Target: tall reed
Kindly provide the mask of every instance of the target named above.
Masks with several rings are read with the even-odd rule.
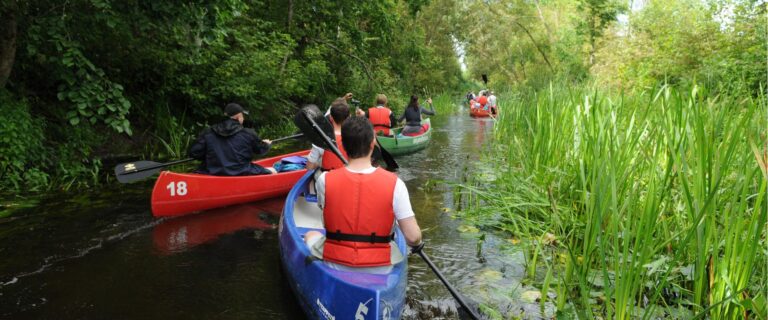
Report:
[[[759,166],[764,151],[754,146],[765,146],[766,106],[765,97],[751,98],[713,96],[697,86],[685,92],[668,87],[622,94],[611,94],[590,87],[564,88],[551,86],[546,90],[531,92],[507,101],[501,93],[502,111],[494,129],[496,143],[488,159],[496,165],[497,177],[494,181],[470,181],[462,187],[476,200],[463,214],[471,221],[519,236],[537,239],[544,233],[553,233],[559,240],[561,252],[567,253],[562,264],[553,266],[559,295],[571,295],[569,299],[558,299],[561,309],[567,300],[573,301],[581,317],[625,319],[640,317],[649,318],[680,307],[693,313],[719,319],[736,319],[765,310],[765,291],[766,233],[766,176]]]

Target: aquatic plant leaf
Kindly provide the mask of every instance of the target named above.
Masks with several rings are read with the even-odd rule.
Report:
[[[542,295],[540,291],[539,291],[529,290],[531,291],[526,291],[521,294],[521,299],[529,303],[533,303],[541,299]]]

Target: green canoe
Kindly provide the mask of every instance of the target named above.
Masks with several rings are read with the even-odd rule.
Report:
[[[382,147],[388,151],[391,155],[399,155],[411,153],[423,149],[428,145],[431,135],[433,129],[430,122],[430,119],[425,119],[421,122],[430,126],[424,134],[417,136],[405,136],[399,135],[402,129],[403,128],[394,129],[393,132],[394,136],[390,137],[386,136],[377,136],[377,138]]]

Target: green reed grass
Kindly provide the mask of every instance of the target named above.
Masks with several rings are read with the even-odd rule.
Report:
[[[452,95],[448,93],[441,93],[435,96],[432,96],[433,103],[436,113],[444,115],[452,114],[458,111],[458,105],[461,98]]]
[[[554,234],[565,257],[545,270],[529,265],[529,272],[554,272],[554,279],[541,287],[556,289],[559,310],[570,300],[580,317],[621,319],[658,317],[673,309],[683,308],[701,316],[717,319],[734,319],[758,315],[765,310],[766,226],[768,207],[764,200],[766,193],[766,173],[761,167],[765,151],[756,146],[765,146],[766,110],[765,97],[749,98],[715,96],[698,87],[685,92],[668,87],[625,94],[612,94],[585,87],[567,89],[553,86],[505,100],[509,95],[501,94],[502,108],[494,129],[495,144],[488,160],[494,163],[497,175],[493,181],[472,180],[463,185],[463,190],[473,198],[463,215],[469,221],[517,236],[537,239],[546,231]]]

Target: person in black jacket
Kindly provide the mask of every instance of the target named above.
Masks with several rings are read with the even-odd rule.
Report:
[[[244,114],[249,114],[239,104],[231,103],[225,107],[225,113],[229,118],[204,130],[189,150],[189,156],[202,162],[198,173],[220,176],[242,176],[249,175],[270,174],[275,172],[273,168],[265,168],[251,162],[254,155],[263,155],[270,149],[271,141],[266,139],[261,140],[253,129],[243,127]]]

